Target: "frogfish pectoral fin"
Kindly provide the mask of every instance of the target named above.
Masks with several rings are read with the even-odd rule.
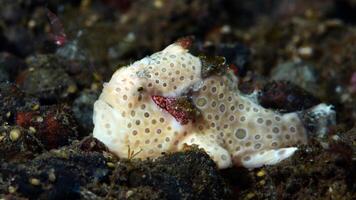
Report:
[[[233,158],[234,161],[247,168],[257,168],[266,165],[273,165],[278,163],[285,159],[286,159],[293,155],[294,153],[297,149],[296,147],[289,147],[287,148],[282,148],[276,149],[264,150],[260,152],[256,152],[248,154],[245,154],[241,157],[237,157]]]

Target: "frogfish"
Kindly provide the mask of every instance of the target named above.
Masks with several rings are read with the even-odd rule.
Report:
[[[319,119],[331,116],[335,114],[330,105],[320,104],[308,110],[282,114],[277,111],[265,108],[258,104],[256,92],[250,95],[245,95],[238,90],[238,78],[230,68],[225,64],[223,58],[210,59],[204,56],[194,56],[189,52],[190,40],[184,37],[164,49],[124,67],[119,68],[112,76],[111,80],[104,85],[101,95],[95,103],[93,117],[94,125],[93,136],[105,144],[109,150],[121,158],[126,158],[130,157],[130,151],[137,152],[136,157],[141,159],[156,158],[166,153],[171,153],[181,151],[188,145],[195,145],[204,150],[216,164],[219,169],[235,166],[242,166],[248,168],[253,168],[275,164],[293,155],[299,145],[307,143],[308,139],[308,130],[303,116],[313,116],[314,123],[318,123]],[[326,124],[322,124],[320,128],[325,128]]]

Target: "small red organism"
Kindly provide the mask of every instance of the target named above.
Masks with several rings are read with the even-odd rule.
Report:
[[[62,23],[58,17],[52,12],[48,9],[46,9],[48,19],[50,24],[52,34],[51,32],[50,36],[52,40],[53,40],[56,45],[61,46],[65,45],[68,41],[68,39],[64,31],[64,28]]]
[[[32,120],[34,116],[34,112],[18,112],[16,116],[16,124],[22,127],[29,127],[31,124],[31,120]]]
[[[39,139],[46,149],[52,149],[60,147],[68,144],[74,139],[78,138],[77,126],[71,112],[67,106],[59,105],[53,106],[45,106],[40,108],[40,110],[32,111],[22,111],[16,113],[16,124],[24,128],[28,128],[33,127],[36,131],[35,136]]]
[[[236,76],[240,75],[239,74],[239,71],[237,66],[233,64],[230,64],[229,67],[229,69],[231,69],[235,75]]]
[[[353,73],[350,79],[350,88],[352,93],[355,92],[356,92],[356,72],[353,72]]]
[[[188,124],[190,120],[194,122],[195,118],[196,117],[198,112],[190,101],[189,98],[185,97],[177,97],[179,98],[171,97],[166,97],[156,95],[152,96],[152,100],[161,108],[165,110],[169,113],[182,125]]]
[[[177,40],[176,43],[178,44],[185,49],[189,49],[192,46],[194,38],[191,36],[186,36],[188,37],[183,37]]]

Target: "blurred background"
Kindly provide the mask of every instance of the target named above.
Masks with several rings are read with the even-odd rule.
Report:
[[[355,44],[356,0],[263,0],[245,1],[223,0],[94,0],[58,1],[29,0],[0,0],[0,57],[1,71],[0,80],[14,82],[30,94],[39,96],[42,102],[49,103],[65,100],[72,102],[77,98],[94,100],[103,82],[109,80],[111,75],[117,68],[157,51],[183,36],[195,36],[195,52],[225,56],[228,62],[238,68],[238,74],[246,84],[240,88],[248,92],[265,84],[264,80],[269,79],[287,80],[298,85],[318,98],[332,103],[340,107],[340,116],[350,127],[355,119],[355,104],[354,99],[356,88]],[[33,75],[25,72],[32,68],[47,64],[52,66],[51,76],[47,76],[46,72]],[[82,97],[80,92],[84,90],[94,94]],[[61,77],[61,89],[56,82],[55,77]],[[52,90],[53,95],[42,92]],[[46,81],[37,80],[40,78],[49,79]],[[81,121],[90,121],[88,118]]]

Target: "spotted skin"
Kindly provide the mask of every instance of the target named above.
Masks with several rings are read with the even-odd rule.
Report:
[[[228,160],[223,158],[232,157],[232,162],[236,165],[243,165],[244,161],[248,161],[251,156],[256,153],[260,153],[272,149],[278,149],[284,147],[290,147],[299,143],[305,143],[307,140],[304,128],[296,113],[285,114],[283,115],[262,107],[241,94],[236,87],[236,81],[228,76],[211,76],[205,79],[201,89],[193,97],[196,106],[200,109],[203,116],[199,123],[203,128],[199,130],[199,126],[197,131],[203,132],[208,137],[207,141],[212,144],[217,145],[228,151],[230,155],[220,154],[221,160]],[[227,162],[220,165],[227,166],[231,164]],[[219,160],[214,155],[214,159]]]
[[[192,55],[179,43],[174,43],[162,51],[140,60],[127,67],[122,68],[116,71],[109,82],[105,84],[101,95],[94,105],[94,114],[93,118],[95,126],[93,133],[94,137],[106,144],[111,151],[120,157],[128,157],[128,149],[137,152],[136,158],[154,158],[166,153],[180,151],[187,145],[195,144],[204,149],[216,163],[219,168],[225,168],[234,165],[252,168],[267,164],[274,164],[293,154],[296,144],[307,142],[306,131],[296,113],[282,114],[263,108],[250,98],[241,94],[237,88],[237,78],[230,69],[220,75],[214,74],[204,78],[201,77],[202,63],[198,57]],[[159,96],[173,98],[177,98],[188,95],[191,99],[193,104],[200,113],[199,117],[186,123],[182,123],[152,100],[152,96]]]

